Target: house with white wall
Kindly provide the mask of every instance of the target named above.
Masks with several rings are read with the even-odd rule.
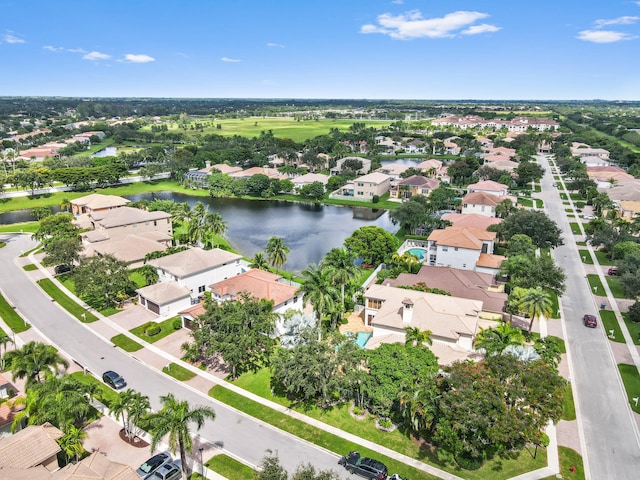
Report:
[[[425,256],[425,264],[432,266],[450,267],[496,274],[499,270],[501,264],[505,257],[493,254],[496,237],[496,233],[472,227],[448,227],[444,229],[434,230],[427,239],[427,252]]]
[[[477,214],[489,217],[496,217],[496,206],[506,200],[510,200],[514,204],[516,203],[516,199],[508,196],[499,196],[482,192],[476,192],[472,193],[469,193],[463,197],[461,214]]]
[[[504,184],[495,181],[489,180],[485,180],[473,184],[469,184],[467,188],[467,193],[474,193],[479,192],[497,196],[500,197],[508,195],[508,186]]]

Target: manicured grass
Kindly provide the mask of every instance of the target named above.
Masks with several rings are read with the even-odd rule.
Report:
[[[110,316],[122,311],[114,307],[108,307],[101,310],[100,311],[101,314],[105,316]]]
[[[560,352],[561,353],[566,353],[566,345],[563,339],[555,336],[549,335],[547,338],[554,340],[557,345]],[[532,332],[531,335],[531,339],[534,340],[540,337],[540,334],[536,332]]]
[[[108,407],[115,401],[118,395],[117,392],[112,389],[90,374],[85,374],[82,372],[75,372],[70,375],[83,384],[91,385],[95,385],[97,390],[94,396],[95,398]]]
[[[26,257],[31,254],[31,253],[41,249],[42,247],[40,244],[32,249],[25,252],[20,255],[20,257]]]
[[[467,479],[508,478],[524,472],[540,468],[546,464],[546,450],[538,449],[538,459],[533,459],[525,449],[515,458],[496,458],[486,463],[478,470],[472,472],[460,469],[453,461],[447,451],[421,448],[414,440],[397,430],[390,433],[382,432],[375,427],[375,416],[369,416],[364,420],[355,420],[349,413],[347,404],[336,406],[325,410],[314,406],[293,405],[285,398],[272,395],[270,385],[270,373],[268,369],[262,369],[256,373],[244,374],[233,383],[263,397],[329,424],[413,458],[423,461]],[[317,434],[322,441],[305,436],[311,427],[298,421],[253,402],[221,387],[217,386],[210,390],[209,394],[218,399],[280,428],[340,454],[355,448],[353,444],[345,450],[345,441],[329,435],[325,432]],[[389,459],[382,459],[380,453],[374,455],[386,464],[392,472],[398,472],[411,478],[427,478],[423,472],[415,470],[419,475],[410,472],[399,464]],[[358,446],[357,448],[364,456],[366,450]],[[372,452],[367,451],[367,456],[371,456]]]
[[[637,406],[633,400],[633,398],[640,396],[640,376],[635,365],[619,364],[618,367],[628,396],[628,400],[633,411],[640,414],[640,401]]]
[[[546,292],[549,296],[551,300],[552,304],[552,311],[551,318],[554,319],[558,319],[560,318],[559,305],[558,297],[556,293],[550,290],[545,290]]]
[[[2,248],[6,246],[6,242],[0,242],[0,248]]]
[[[167,374],[180,381],[186,381],[191,379],[197,375],[193,372],[185,368],[178,364],[174,363],[170,363],[167,367],[163,367],[162,372]]]
[[[591,255],[588,250],[584,249],[579,249],[579,254],[583,263],[591,265],[593,262]]]
[[[33,271],[38,270],[38,269],[37,265],[33,264],[26,264],[28,265],[24,265],[23,268],[26,271]]]
[[[578,193],[571,193],[570,196],[573,201],[581,200],[586,202],[586,199],[582,194]]]
[[[618,322],[613,311],[609,310],[600,310],[599,312],[603,328],[604,328],[607,335],[610,340],[621,343],[625,342],[623,335]],[[611,330],[613,330],[613,335],[610,334]]]
[[[570,222],[570,226],[572,233],[577,235],[581,234],[581,232],[579,224],[575,222]]]
[[[572,449],[562,446],[558,447],[560,466],[560,477],[555,476],[546,477],[541,480],[557,480],[558,478],[574,480],[584,480],[585,478],[583,460],[580,454]],[[576,470],[572,472],[572,466]]]
[[[565,193],[560,193],[560,198],[563,200],[568,200],[567,194]]]
[[[565,391],[563,403],[563,410],[561,418],[567,421],[571,421],[576,420],[576,415],[575,406],[572,389],[570,384],[566,384]]]
[[[614,262],[608,258],[607,253],[603,251],[599,250],[594,250],[595,254],[599,264],[601,265],[608,266],[614,265]]]
[[[637,323],[630,321],[628,313],[623,313],[623,318],[633,340],[636,345],[640,345],[640,323]]]
[[[618,277],[612,276],[607,276],[605,277],[614,298],[622,298],[620,299],[626,298],[623,288]]]
[[[605,292],[599,277],[597,274],[588,274],[587,277],[592,293],[596,294],[597,295],[601,295],[601,296],[605,294]]]
[[[0,316],[4,321],[15,333],[19,333],[28,330],[30,326],[15,310],[0,293]]]
[[[119,334],[109,339],[113,344],[119,347],[127,352],[134,352],[139,350],[143,348],[143,346],[139,344],[125,335],[123,334]]]
[[[34,233],[38,230],[39,226],[38,222],[22,222],[24,223],[19,223],[3,225],[0,226],[0,233],[12,233],[16,232],[23,233]],[[15,210],[13,208],[7,209],[3,209],[4,202],[0,202],[0,213],[8,211]],[[29,206],[24,208],[30,208]]]
[[[139,272],[133,271],[129,274],[129,278],[136,284],[138,288],[141,288],[146,286],[146,281],[144,277]]]
[[[517,204],[532,208],[543,208],[544,205],[543,200],[535,198],[534,199],[526,198],[518,198],[517,203]]]
[[[580,242],[576,242],[576,245],[579,246],[586,246],[586,242],[582,242],[582,241]]]
[[[229,479],[246,480],[253,480],[256,472],[248,466],[224,454],[218,454],[205,463],[206,467]]]
[[[173,321],[178,318],[177,316],[166,320],[158,324],[157,322],[148,322],[138,327],[132,329],[129,331],[143,340],[149,343],[153,343],[167,336],[176,331],[173,327]],[[145,330],[149,327],[156,324],[160,326],[161,330],[157,335],[151,336],[146,335]]]
[[[98,320],[98,318],[93,314],[74,301],[62,292],[49,278],[40,280],[37,282],[43,290],[68,312],[79,320],[86,323],[90,323]]]

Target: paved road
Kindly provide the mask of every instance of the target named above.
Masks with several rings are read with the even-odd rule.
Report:
[[[226,450],[255,465],[259,464],[267,449],[278,452],[283,466],[292,472],[298,464],[309,462],[321,469],[334,469],[347,479],[346,471],[337,465],[338,457],[292,436],[273,429],[261,423],[180,384],[165,376],[150,369],[101,339],[45,296],[38,286],[33,284],[13,260],[23,252],[36,246],[27,236],[15,235],[0,235],[0,241],[6,241],[8,245],[0,250],[0,287],[7,298],[24,317],[60,348],[89,370],[100,373],[111,368],[124,375],[130,387],[148,396],[154,408],[159,408],[159,396],[172,391],[178,398],[188,400],[191,405],[209,405],[214,407],[217,416],[214,422],[208,421],[200,432],[203,438],[211,442],[220,442]]]
[[[581,321],[585,313],[597,315],[598,309],[587,282],[584,267],[580,261],[577,247],[557,189],[552,186],[553,180],[547,160],[543,157],[537,157],[546,171],[542,184],[543,192],[541,196],[545,203],[547,214],[562,228],[565,244],[553,250],[553,258],[565,270],[567,277],[567,290],[561,301],[567,336],[567,344],[572,358],[573,372],[573,381],[578,393],[577,404],[580,414],[586,449],[585,461],[588,465],[589,478],[596,480],[632,480],[640,478],[640,440],[634,419],[604,330],[601,325],[596,329],[585,328]]]

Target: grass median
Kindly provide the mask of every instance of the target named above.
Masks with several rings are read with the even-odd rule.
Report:
[[[633,400],[640,396],[640,375],[636,366],[627,364],[619,364],[618,366],[628,398],[630,406],[635,413],[640,413],[640,406],[639,402]]]
[[[109,340],[115,345],[127,352],[134,352],[139,350],[144,347],[127,336],[123,334],[118,334]]]
[[[45,278],[37,282],[44,291],[56,302],[63,308],[83,323],[89,323],[99,320],[96,316],[71,299],[49,279]]]
[[[174,363],[171,363],[167,366],[163,367],[162,372],[169,375],[177,380],[182,381],[187,381],[191,379],[197,375],[190,370],[185,368],[178,364]]]
[[[28,330],[30,326],[15,310],[0,293],[0,315],[6,324],[10,327],[13,332],[18,333]]]

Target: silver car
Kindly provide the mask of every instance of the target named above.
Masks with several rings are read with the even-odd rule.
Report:
[[[157,454],[147,460],[141,465],[137,468],[136,472],[141,478],[146,479],[150,478],[155,471],[164,464],[171,463],[173,459],[170,453],[166,452],[161,453]]]
[[[182,475],[181,468],[181,464],[180,460],[176,460],[175,462],[171,463],[166,463],[162,465],[148,478],[152,480],[176,480],[180,479]]]

